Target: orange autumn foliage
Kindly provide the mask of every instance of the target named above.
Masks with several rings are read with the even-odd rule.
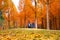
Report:
[[[31,0],[20,0],[19,7],[18,7],[20,11],[19,14],[17,11],[15,6],[11,0],[4,0],[5,4],[3,10],[4,10],[3,15],[4,19],[8,21],[9,18],[11,22],[12,21],[16,21],[17,22],[17,26],[24,26],[24,21],[26,21],[26,26],[29,20],[31,23],[34,22],[35,18],[35,8],[36,7],[32,6],[32,4]],[[52,12],[53,15],[57,17],[58,9],[60,9],[60,4],[59,3],[60,1],[58,0],[50,0],[53,2],[49,4],[49,10],[51,13],[48,13],[51,15]],[[42,8],[38,7],[37,8],[36,12],[37,10],[37,14],[38,24],[42,24],[41,20],[42,21],[41,17],[42,18],[46,18],[46,5],[43,1],[42,3],[42,0],[41,1],[42,5],[43,3],[42,12],[41,9]],[[9,6],[11,10],[10,11],[10,15],[9,13],[10,17],[11,18],[6,17],[5,11],[8,9]],[[1,1],[2,0],[0,0],[0,5],[1,3]],[[1,9],[1,4],[0,6]],[[40,2],[39,1],[39,3],[40,3]],[[26,19],[25,20],[25,18],[26,18]]]

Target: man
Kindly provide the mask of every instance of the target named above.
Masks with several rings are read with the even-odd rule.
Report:
[[[31,27],[34,28],[35,28],[35,23],[32,23]]]
[[[28,24],[28,28],[31,28],[31,25],[29,20]]]

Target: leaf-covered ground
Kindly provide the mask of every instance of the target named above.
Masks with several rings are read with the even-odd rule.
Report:
[[[0,40],[60,40],[60,31],[58,30],[47,30],[43,29],[45,30],[38,29],[34,29],[22,28],[18,28],[16,29],[12,29],[0,31]]]

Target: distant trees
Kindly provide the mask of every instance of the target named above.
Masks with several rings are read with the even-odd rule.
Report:
[[[24,20],[25,20],[25,25],[26,25],[26,20],[30,17],[31,18],[31,21],[34,18],[35,21],[35,27],[37,27],[37,25],[39,22],[38,22],[38,19],[40,19],[41,20],[42,19],[42,21],[40,21],[40,22],[43,22],[41,24],[44,25],[45,29],[47,25],[47,29],[50,29],[51,25],[55,25],[55,22],[52,22],[52,20],[55,20],[56,21],[56,17],[55,14],[54,14],[55,12],[52,11],[55,11],[55,9],[53,9],[53,6],[52,6],[55,2],[54,0],[29,0],[26,2],[26,0],[24,1],[24,5],[22,9],[23,9],[24,13],[25,16],[24,17],[25,19]],[[29,12],[31,15],[29,15],[29,17],[27,17]],[[32,18],[30,16],[32,15],[33,17]],[[52,13],[49,12],[51,11]],[[43,19],[41,17],[43,17]],[[52,17],[52,19],[50,19]],[[45,5],[48,5],[48,6]],[[52,16],[49,16],[52,15]],[[49,7],[47,8],[47,7]],[[46,9],[48,9],[46,10]],[[31,10],[33,10],[31,11]],[[41,14],[43,14],[41,15]],[[38,16],[38,15],[40,15]],[[48,26],[48,25],[50,25]],[[37,2],[36,2],[37,1]],[[55,5],[54,6],[55,6]],[[44,11],[44,12],[43,12]],[[31,13],[30,12],[31,12]],[[40,18],[39,18],[40,17]],[[37,19],[38,18],[38,19]],[[46,18],[47,18],[47,19]],[[36,20],[37,20],[37,21]],[[38,23],[37,22],[38,22]],[[54,24],[53,24],[54,23]],[[53,26],[52,26],[53,27]]]
[[[20,27],[20,26],[27,27],[28,21],[30,21],[32,23],[33,22],[35,23],[35,27],[38,28],[38,24],[40,28],[43,28],[46,29],[47,28],[47,29],[59,29],[59,27],[60,25],[59,24],[60,24],[60,21],[59,20],[60,20],[59,16],[60,16],[59,12],[60,13],[60,7],[59,7],[59,3],[58,3],[59,1],[58,0],[21,0],[19,1],[19,7],[18,8],[19,8],[19,12],[18,13],[14,4],[11,0],[4,0],[3,3],[2,3],[2,1],[0,0],[0,3],[1,5],[0,5],[0,14],[3,13],[2,16],[3,16],[3,18],[1,17],[2,19],[4,18],[5,21],[4,21],[4,24],[6,26],[6,28],[8,28],[8,25],[10,27],[12,26],[12,27],[18,27],[19,26]],[[5,4],[2,6],[2,4]],[[46,6],[46,5],[48,5]],[[2,7],[4,7],[2,8]],[[8,14],[10,14],[8,15]],[[2,3],[2,4],[1,4]],[[3,11],[2,11],[3,10]],[[1,16],[1,15],[0,15]],[[48,20],[48,21],[47,21]]]

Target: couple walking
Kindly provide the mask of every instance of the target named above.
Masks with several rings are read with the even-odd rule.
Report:
[[[28,24],[28,28],[35,28],[35,23],[33,21],[32,25],[29,21]]]

